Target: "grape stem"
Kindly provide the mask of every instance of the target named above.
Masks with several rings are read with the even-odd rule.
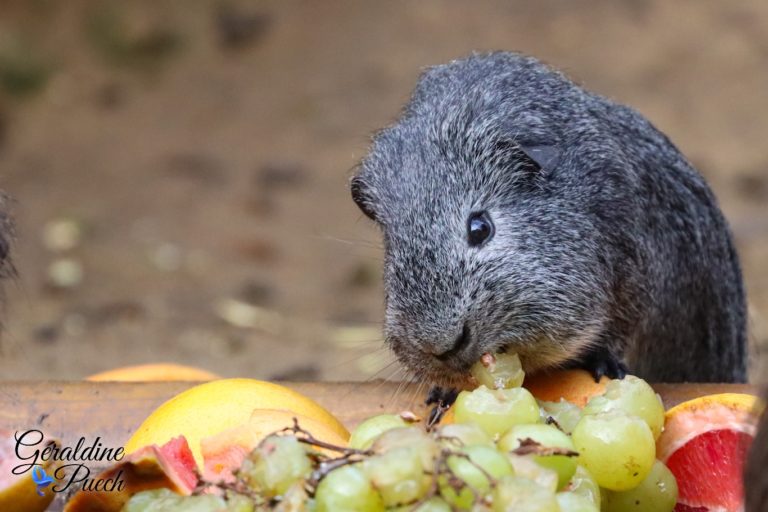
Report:
[[[224,481],[214,482],[207,481],[200,477],[199,478],[199,482],[193,490],[192,495],[202,495],[208,493],[211,487],[217,488],[222,491],[230,491],[245,496],[254,501],[255,504],[260,504],[264,503],[264,497],[250,488],[244,481],[238,478],[233,482],[229,483]]]
[[[548,425],[553,425],[559,430],[564,433],[564,430],[553,416],[547,416],[545,423]]]
[[[290,432],[294,434],[298,442],[341,453],[345,457],[354,455],[363,456],[370,456],[375,453],[371,450],[363,450],[339,446],[316,439],[311,433],[300,427],[297,418],[293,418],[294,425],[290,427],[286,427],[278,432],[281,433]]]
[[[339,446],[322,441],[316,438],[308,431],[300,427],[298,420],[295,416],[293,419],[293,426],[285,428],[276,433],[290,433],[294,435],[297,441],[312,446],[340,453],[339,457],[333,458],[326,455],[318,453],[312,454],[312,456],[318,464],[317,469],[313,470],[306,482],[306,489],[308,493],[313,496],[320,481],[330,472],[340,467],[362,461],[366,457],[374,455],[374,450],[364,450]]]
[[[558,455],[570,457],[575,457],[580,454],[576,451],[565,448],[555,447],[545,447],[531,438],[525,438],[520,440],[520,445],[510,452],[514,454],[523,456],[533,454],[533,455],[546,456]]]
[[[432,475],[432,480],[429,491],[420,499],[414,503],[412,510],[416,510],[419,506],[438,494],[439,480],[439,475],[443,474],[447,474],[447,483],[455,492],[459,493],[464,486],[472,492],[473,496],[473,502],[475,503],[484,501],[482,493],[465,482],[453,472],[447,463],[448,459],[452,456],[464,458],[480,471],[488,480],[491,487],[495,487],[497,480],[483,468],[470,459],[467,454],[448,449],[442,449],[438,457],[435,461],[435,471],[425,471],[425,474]],[[442,438],[445,439],[455,440],[461,443],[461,441],[451,436]]]

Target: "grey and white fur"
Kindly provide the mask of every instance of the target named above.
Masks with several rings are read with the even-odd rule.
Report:
[[[484,353],[509,349],[518,353],[527,372],[559,367],[583,367],[596,376],[622,377],[627,370],[652,382],[706,381],[739,382],[746,380],[745,301],[740,266],[728,226],[708,185],[670,140],[636,111],[587,91],[534,58],[512,53],[475,54],[425,71],[396,123],[380,131],[350,184],[354,201],[380,226],[384,242],[385,338],[403,364],[419,377],[447,387],[464,382],[469,368]],[[468,242],[468,219],[483,212],[493,225],[491,235],[480,245]]]

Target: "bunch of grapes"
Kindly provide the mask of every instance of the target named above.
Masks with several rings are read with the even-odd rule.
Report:
[[[332,446],[315,439],[298,425],[267,437],[245,460],[234,484],[211,485],[190,496],[180,496],[166,490],[145,491],[132,497],[123,510],[127,512],[154,512],[158,511],[241,512],[261,510],[292,512],[399,511],[438,512],[459,510],[533,512],[672,512],[677,498],[677,485],[671,472],[656,458],[655,441],[663,429],[664,409],[659,397],[645,381],[631,376],[607,384],[604,394],[592,398],[583,409],[567,402],[539,402],[521,385],[524,375],[517,355],[502,354],[497,356],[486,355],[471,371],[480,386],[473,391],[461,391],[453,405],[455,422],[426,430],[407,416],[384,414],[367,419],[356,428],[347,447]]]

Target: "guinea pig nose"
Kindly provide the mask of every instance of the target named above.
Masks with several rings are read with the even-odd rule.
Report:
[[[462,327],[462,331],[454,341],[452,346],[448,350],[435,354],[435,357],[440,360],[445,360],[460,352],[464,348],[471,343],[471,331],[467,322],[465,322]]]

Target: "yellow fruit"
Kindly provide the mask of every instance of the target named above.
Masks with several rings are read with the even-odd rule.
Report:
[[[201,440],[201,449],[205,462],[203,474],[207,479],[216,481],[226,479],[232,470],[240,467],[245,457],[267,436],[288,427],[293,427],[295,417],[300,427],[311,434],[316,439],[340,447],[346,447],[347,438],[326,423],[317,420],[291,411],[270,409],[256,409],[247,422],[239,426],[225,430],[213,436]],[[338,453],[320,449],[330,456],[338,456]]]
[[[286,387],[268,382],[251,379],[238,378],[218,380],[199,385],[180,393],[160,406],[146,418],[125,445],[126,454],[150,444],[161,445],[180,434],[185,436],[199,466],[202,470],[203,461],[200,443],[203,438],[207,438],[249,422],[256,409],[279,409],[300,415],[325,425],[346,443],[350,434],[334,416],[314,401]]]
[[[159,363],[155,364],[150,364],[122,367],[95,374],[88,377],[84,380],[93,381],[120,381],[129,382],[152,381],[205,381],[217,379],[220,377],[203,369],[187,366],[168,363]]]
[[[56,482],[42,488],[43,496],[37,494],[37,485],[33,480],[31,470],[18,476],[12,474],[12,469],[20,464],[29,464],[27,460],[19,460],[15,454],[15,445],[14,432],[0,429],[0,512],[42,512],[47,508],[55,496],[51,488]],[[55,468],[48,461],[41,466],[50,477]]]

